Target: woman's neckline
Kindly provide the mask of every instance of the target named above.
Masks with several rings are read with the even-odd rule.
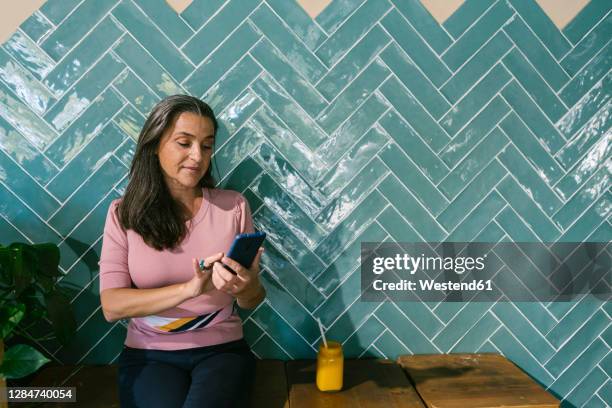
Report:
[[[184,223],[188,224],[190,223],[193,225],[197,224],[203,217],[205,212],[209,205],[210,197],[209,193],[208,188],[202,186],[202,193],[203,191],[202,199],[201,203],[195,215]]]

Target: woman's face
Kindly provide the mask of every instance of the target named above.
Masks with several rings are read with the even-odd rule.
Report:
[[[161,138],[157,151],[162,171],[170,191],[177,191],[195,188],[209,167],[214,145],[214,127],[212,122],[209,118],[190,112],[183,112],[178,115],[174,122]]]

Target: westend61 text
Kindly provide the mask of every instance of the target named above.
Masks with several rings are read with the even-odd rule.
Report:
[[[419,290],[426,291],[456,291],[460,290],[465,291],[493,291],[491,280],[473,280],[469,282],[454,282],[450,281],[442,282],[437,282],[433,280],[424,280],[418,279]],[[373,288],[378,291],[394,290],[403,291],[412,291],[417,290],[417,282],[403,279],[398,282],[384,282],[381,280],[373,280]]]

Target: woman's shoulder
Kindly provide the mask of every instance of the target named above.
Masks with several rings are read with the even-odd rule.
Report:
[[[238,205],[245,200],[244,196],[240,192],[232,190],[226,189],[215,188],[210,190],[210,198],[212,202],[219,205],[226,206],[230,205],[234,206]]]
[[[242,194],[238,191],[222,189],[223,188],[215,188],[210,190],[210,200],[214,207],[228,211],[228,210],[232,210],[240,212],[246,200]]]
[[[109,208],[109,212],[111,210],[115,210],[120,204],[123,199],[123,197],[119,197],[111,201],[108,208]]]
[[[115,224],[119,224],[119,218],[118,214],[119,212],[119,208],[118,208],[121,203],[123,199],[123,197],[119,197],[111,201],[109,205],[108,206],[107,214],[107,218],[110,218]]]

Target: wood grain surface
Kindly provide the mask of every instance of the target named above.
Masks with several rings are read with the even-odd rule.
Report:
[[[559,401],[510,361],[498,354],[490,353],[480,354],[456,354],[410,355],[400,356],[396,361],[404,368],[427,407],[446,408],[495,408],[502,407],[531,408],[550,408],[559,407]]]
[[[300,360],[287,362],[287,375],[289,390],[290,408],[319,408],[328,407],[341,408],[345,407],[356,408],[378,407],[393,408],[423,408],[424,406],[421,400],[400,367],[392,361],[379,359],[349,360],[344,361],[344,381],[343,390],[336,392],[322,392],[318,390],[315,383],[316,375],[316,360]]]

